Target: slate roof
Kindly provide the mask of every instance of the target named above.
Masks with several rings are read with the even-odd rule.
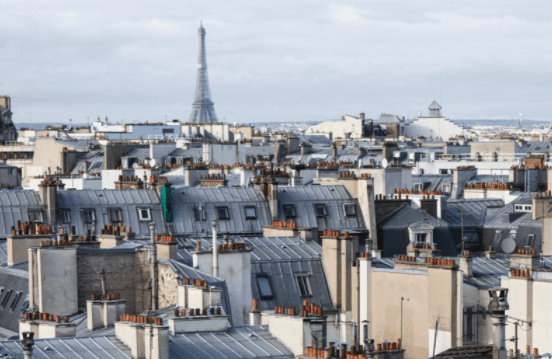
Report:
[[[170,337],[170,359],[193,359],[216,358],[241,359],[266,358],[291,359],[295,357],[291,350],[271,334],[267,327],[259,326],[250,326],[246,327],[234,327],[225,332],[212,332],[180,334]]]
[[[441,106],[435,101],[434,101],[429,105],[428,109],[433,110],[441,109]]]
[[[453,183],[453,175],[445,175],[412,175],[412,183],[415,184],[422,183],[422,188],[428,191],[433,191],[444,190],[444,185]]]
[[[198,158],[203,156],[203,148],[201,147],[193,147],[191,148],[185,149],[181,148],[177,148],[169,154],[169,157],[192,158]]]
[[[71,174],[78,174],[82,171],[85,171],[84,161],[85,157],[86,159],[88,163],[88,167],[89,173],[101,173],[102,170],[104,170],[104,152],[100,150],[95,150],[87,153],[84,158],[78,160],[76,164],[73,167]]]
[[[267,156],[274,155],[276,154],[276,150],[278,146],[272,145],[268,145],[270,146],[246,146],[245,148],[246,156]]]
[[[531,203],[531,199],[534,197],[534,193],[529,192],[522,195],[511,202],[499,208],[487,208],[484,221],[484,228],[507,228],[514,229],[523,224],[536,225],[541,225],[541,218],[533,219],[531,212],[515,212],[515,204],[524,203]],[[505,214],[515,214],[510,220],[506,220]]]
[[[463,220],[464,226],[482,226],[484,223],[486,210],[490,207],[499,207],[504,206],[504,201],[501,199],[465,199],[455,200],[449,199],[447,202],[446,210],[443,215],[443,219],[452,226],[460,226],[462,222],[462,208],[463,210]]]
[[[435,357],[440,359],[479,358],[492,358],[493,354],[493,344],[489,345],[466,345],[459,347],[450,348],[442,352],[435,355]]]
[[[328,307],[332,305],[329,290],[327,286],[322,261],[322,247],[313,241],[304,241],[296,237],[240,237],[228,236],[238,243],[246,243],[248,249],[252,249],[251,260],[252,288],[253,298],[260,298],[258,285],[256,280],[257,276],[268,276],[273,295],[271,299],[263,299],[258,302],[261,309],[272,309],[276,306],[299,308],[302,303],[296,278],[298,274],[308,276],[314,300],[319,306]],[[195,251],[197,241],[202,241],[202,248],[211,248],[212,238],[201,238],[176,239],[179,243],[178,254],[178,261],[190,266],[194,264],[191,251]],[[223,240],[218,237],[218,243],[222,244]]]
[[[405,228],[417,223],[423,223],[431,225],[435,227],[448,227],[449,225],[447,222],[441,219],[435,218],[426,212],[404,204],[400,207],[388,215],[379,222],[377,224],[379,228],[387,229],[398,228]]]
[[[4,330],[0,333],[0,337],[6,337],[17,336],[19,332],[19,324],[18,320],[23,318],[23,313],[26,309],[28,305],[28,291],[29,287],[28,280],[28,272],[7,267],[0,267],[0,327]]]

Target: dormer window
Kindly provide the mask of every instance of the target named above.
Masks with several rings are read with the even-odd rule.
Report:
[[[326,207],[325,204],[317,204],[316,206],[315,204],[316,216],[319,217],[326,217],[327,215]]]
[[[416,243],[421,244],[427,244],[428,242],[428,233],[416,233]]]
[[[286,218],[294,218],[296,217],[295,206],[293,205],[284,205],[283,207]]]
[[[40,210],[35,210],[33,209],[28,211],[29,221],[33,223],[43,223],[43,212]]]

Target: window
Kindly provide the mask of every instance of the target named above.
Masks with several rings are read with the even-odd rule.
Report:
[[[426,233],[415,233],[416,243],[427,243],[428,234]]]
[[[107,208],[108,219],[110,223],[122,223],[122,212],[121,208]]]
[[[12,176],[13,174],[13,169],[8,169],[8,175]]]
[[[444,184],[443,187],[443,193],[450,193],[451,191],[451,185],[449,184]]]
[[[228,220],[229,218],[228,208],[226,207],[218,207],[216,208],[217,212],[217,218],[220,220]]]
[[[13,291],[14,290],[10,289],[8,291],[7,289],[5,296],[0,304],[2,308],[6,308],[5,307]]]
[[[516,237],[516,232],[517,234],[516,230],[511,230],[510,233],[510,238],[515,239]]]
[[[247,220],[252,220],[256,219],[256,208],[254,207],[245,207],[245,216]]]
[[[532,210],[532,206],[526,206],[528,205],[524,206],[525,211],[531,211]]]
[[[415,183],[414,186],[414,191],[417,192],[421,191],[423,188],[423,184],[421,183]]]
[[[148,208],[139,208],[138,211],[139,220],[142,221],[146,221],[150,222],[152,220],[151,215],[150,209]]]
[[[93,209],[81,209],[82,218],[84,223],[92,223],[96,222],[95,210]]]
[[[11,312],[12,311],[13,311],[16,306],[18,301],[20,298],[22,292],[21,291],[17,291],[15,296],[11,303],[9,308]]]
[[[29,300],[27,299],[26,299],[23,304],[21,308],[20,307],[20,312],[21,314],[25,312],[27,309],[29,304]]]
[[[294,218],[296,217],[295,206],[293,205],[284,205],[283,207],[286,218]]]
[[[355,204],[344,204],[344,208],[345,216],[354,216],[356,215]]]
[[[535,235],[531,234],[530,234],[527,236],[526,247],[528,247],[532,248],[534,243],[534,239]]]
[[[319,217],[323,217],[327,216],[326,206],[323,204],[318,204],[315,206],[316,212],[316,216]]]
[[[70,211],[69,209],[60,209],[58,213],[58,218],[61,223],[69,223],[71,222]]]
[[[439,172],[441,174],[448,174],[448,170],[446,169],[440,169]]]
[[[29,221],[35,223],[43,223],[43,214],[41,210],[29,210],[28,214],[29,216]]]
[[[264,275],[258,275],[257,278],[257,283],[261,299],[269,299],[273,298],[273,294],[271,289],[270,282],[268,277]]]
[[[502,230],[497,230],[495,233],[495,237],[493,243],[494,243],[494,247],[496,248],[501,238],[502,234]]]
[[[307,276],[297,276],[297,281],[299,289],[300,296],[312,296],[311,288],[310,285],[309,280]]]
[[[205,211],[203,209],[195,208],[193,209],[194,213],[194,220],[197,221],[205,221],[206,219],[205,215]]]

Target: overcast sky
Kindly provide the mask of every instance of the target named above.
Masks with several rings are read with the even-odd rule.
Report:
[[[155,121],[167,119],[188,120],[195,91],[197,52],[197,30],[201,17],[207,33],[207,53],[211,91],[218,118],[227,122],[292,121],[318,121],[363,112],[376,119],[382,112],[411,117],[426,111],[434,98],[442,105],[444,114],[451,119],[517,118],[521,112],[526,119],[552,120],[552,1],[471,0],[467,1],[409,1],[371,0],[338,2],[289,0],[267,1],[252,0],[142,1],[2,0],[0,15],[0,94],[11,95],[15,122],[55,122],[83,122],[107,115],[111,121]]]

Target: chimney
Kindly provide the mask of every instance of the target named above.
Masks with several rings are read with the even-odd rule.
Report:
[[[87,322],[88,330],[92,331],[97,328],[109,327],[119,320],[120,316],[125,313],[126,301],[119,299],[121,294],[110,294],[106,296],[107,298],[95,300],[96,294],[93,295],[93,300],[87,300]]]
[[[136,323],[137,321],[132,322],[128,321],[120,321],[115,323],[115,336],[131,349],[132,359],[169,359],[169,330],[168,326],[164,326],[161,318],[150,318],[155,322],[151,324]],[[148,321],[148,317],[140,317],[132,315],[124,315],[121,317],[130,317],[133,319],[143,318],[141,321]]]
[[[437,199],[434,198],[434,195],[433,198],[421,199],[420,200],[420,209],[423,210],[435,218],[440,218],[438,211]]]
[[[278,219],[278,184],[276,180],[272,178],[272,181],[268,183],[268,193],[269,205],[270,211],[272,215],[272,220],[274,221]]]
[[[337,146],[335,142],[333,142],[330,147],[331,147],[332,155],[332,156],[335,162],[336,161],[337,161],[338,152],[337,150]]]
[[[213,257],[212,261],[213,265],[213,275],[217,278],[219,274],[218,257],[218,252],[217,231],[217,225],[216,220],[212,220],[212,243]]]
[[[469,252],[470,251],[464,251],[459,257],[459,269],[463,272],[465,276],[469,278],[473,277],[473,256],[472,258]]]
[[[34,333],[32,332],[25,332],[21,335],[23,335],[22,345],[24,346],[23,351],[24,355],[24,359],[32,359],[33,348],[34,344],[34,338],[33,340]]]
[[[489,289],[490,301],[488,307],[488,311],[491,312],[493,337],[493,359],[507,359],[506,340],[505,325],[506,327],[506,318],[505,311],[509,309],[509,305],[507,300],[508,292],[508,288]]]
[[[45,208],[49,224],[50,223],[55,225],[57,217],[56,214],[56,196],[58,187],[63,188],[63,184],[58,184],[54,181],[47,177],[39,186],[39,195],[44,208]]]

